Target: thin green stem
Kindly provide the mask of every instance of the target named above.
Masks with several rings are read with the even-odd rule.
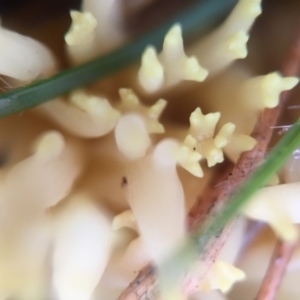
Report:
[[[221,19],[227,15],[237,1],[238,0],[204,0],[200,1],[195,1],[194,5],[176,17],[171,19],[162,26],[148,33],[119,49],[99,58],[77,67],[72,68],[62,72],[48,79],[40,81],[25,87],[16,89],[10,92],[0,95],[0,117],[26,110],[67,93],[73,90],[92,83],[121,69],[140,58],[141,55],[146,46],[150,44],[155,46],[160,47],[167,31],[174,23],[178,22],[182,25],[183,35],[187,37],[195,36],[196,32],[198,36],[205,33],[219,23]]]

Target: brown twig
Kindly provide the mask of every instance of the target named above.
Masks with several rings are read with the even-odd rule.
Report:
[[[277,241],[268,269],[259,292],[255,300],[273,300],[275,299],[280,286],[282,280],[286,271],[286,267],[288,264],[296,247],[297,243],[289,243],[281,241]]]
[[[212,215],[214,211],[214,207],[224,203],[236,188],[238,188],[263,160],[273,133],[273,127],[277,121],[288,97],[291,92],[286,92],[281,95],[280,105],[273,109],[266,109],[258,122],[252,135],[257,140],[257,144],[253,150],[243,153],[230,174],[227,168],[211,182],[204,192],[204,196],[200,196],[188,215],[187,221],[190,231],[192,231],[203,223],[206,218]],[[136,278],[126,289],[117,300],[150,300],[153,294],[157,280],[152,266],[148,265],[141,271]],[[197,277],[201,279],[215,260],[219,253],[229,234],[231,225],[229,224],[218,237],[213,237],[208,245],[206,253],[202,254],[201,259],[205,258],[205,266]],[[287,76],[298,76],[300,67],[300,33],[296,39],[282,67],[282,73]],[[282,258],[287,261],[289,257],[287,249],[284,251],[282,244],[279,244],[279,253],[282,253]],[[185,280],[186,285],[185,290],[188,293],[193,292],[194,286],[189,287],[189,281]],[[225,184],[218,184],[225,182]]]

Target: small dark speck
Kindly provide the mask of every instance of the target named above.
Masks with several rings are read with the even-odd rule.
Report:
[[[193,151],[196,151],[196,147],[195,148],[194,146]]]
[[[128,183],[127,179],[124,175],[122,178],[121,186],[123,187],[127,185]]]

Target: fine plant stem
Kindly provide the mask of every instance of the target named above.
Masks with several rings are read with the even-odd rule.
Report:
[[[286,242],[278,240],[274,251],[266,274],[259,292],[255,300],[275,300],[281,283],[286,271],[286,268],[288,264],[297,245],[297,242],[291,243]]]
[[[106,55],[82,65],[61,72],[51,78],[34,83],[25,87],[19,88],[7,93],[0,95],[0,117],[23,111],[31,108],[81,87],[90,84],[115,72],[127,66],[140,58],[142,53],[146,47],[150,44],[160,48],[166,33],[174,23],[180,23],[182,27],[182,33],[185,38],[191,38],[197,34],[197,38],[207,32],[219,23],[230,11],[238,0],[204,0],[198,1],[189,8],[176,17],[169,20],[163,25],[157,29],[153,30],[130,43]]]

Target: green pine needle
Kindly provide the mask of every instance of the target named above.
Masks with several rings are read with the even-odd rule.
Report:
[[[188,37],[206,33],[223,19],[230,11],[238,0],[203,0],[194,2],[196,3],[175,18],[171,19],[162,26],[144,35],[138,39],[119,49],[87,63],[62,72],[48,79],[40,81],[25,87],[16,89],[10,92],[0,95],[0,117],[23,111],[31,108],[81,87],[90,84],[115,72],[127,66],[131,63],[140,58],[142,53],[146,47],[151,44],[157,47],[161,46],[165,34],[174,23],[180,23],[182,27],[183,36]]]

